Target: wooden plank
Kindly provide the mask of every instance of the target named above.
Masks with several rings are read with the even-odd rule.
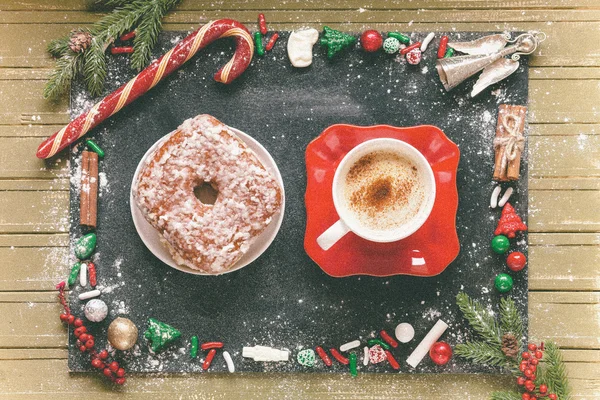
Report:
[[[535,80],[530,82],[530,97],[529,120],[533,123],[591,123],[596,124],[600,122],[600,112],[595,105],[600,99],[600,86],[598,81],[574,80],[565,80],[537,81]]]
[[[600,290],[600,246],[531,246],[529,250],[529,290]]]
[[[552,135],[565,136],[581,136],[579,135],[587,136],[600,135],[600,125],[596,124],[562,123],[564,124],[542,124],[530,123],[528,132],[529,136],[548,136]]]
[[[0,349],[0,360],[48,360],[67,359],[68,355],[68,352],[66,348],[62,349],[57,349],[53,348],[43,349],[19,348],[13,349]]]
[[[64,279],[68,274],[70,266],[69,259],[69,247],[13,247],[0,247],[0,260],[2,260],[2,268],[0,268],[0,291],[13,291],[53,290],[56,284]],[[8,298],[2,297],[0,292],[0,302]],[[52,295],[52,301],[56,301],[55,295]]]
[[[33,80],[25,80],[21,81],[9,80],[0,80],[0,94],[11,97],[11,101],[6,101],[2,103],[2,108],[0,111],[0,124],[4,125],[11,124],[35,124],[57,123],[52,120],[48,120],[48,116],[58,114],[62,114],[66,115],[68,106],[66,97],[57,102],[45,100],[41,95],[45,81]],[[17,92],[19,96],[14,96]]]
[[[20,303],[0,303],[0,315],[2,315],[3,322],[0,326],[0,348],[6,348],[23,347],[25,344],[30,347],[62,347],[66,346],[67,339],[66,330],[62,324],[58,317],[62,308],[58,301],[50,303],[40,303],[36,302]]]
[[[54,118],[60,118],[60,123],[56,125],[27,124],[25,125],[0,125],[0,137],[31,137],[46,138],[58,131],[69,122],[69,116],[65,113],[59,113],[54,115]],[[39,140],[40,144],[41,140]]]
[[[67,233],[60,233],[48,234],[42,233],[40,234],[0,234],[0,247],[65,247],[69,245],[69,238]]]
[[[31,192],[7,192],[0,192],[0,233],[61,232],[67,232],[69,227],[68,204],[68,192],[41,191]]]
[[[529,230],[533,232],[595,232],[600,231],[600,213],[597,212],[600,208],[600,191],[561,191],[557,195],[557,191],[549,190],[536,191],[532,190],[529,193],[530,198],[529,211]]]
[[[0,148],[10,148],[10,152],[4,151],[0,152],[0,179],[5,178],[53,179],[68,176],[66,157],[66,149],[54,158],[47,160],[41,160],[35,157],[36,150],[41,142],[41,138],[10,138],[0,137]]]
[[[542,80],[567,79],[576,80],[574,79],[583,80],[596,80],[600,79],[600,69],[587,67],[566,67],[562,68],[548,67],[539,67],[529,69],[529,76],[530,80]]]
[[[52,69],[45,69],[23,68],[0,68],[0,80],[47,80],[50,73]]]
[[[600,163],[597,162],[600,158],[600,135],[588,135],[582,134],[575,136],[561,136],[557,135],[547,136],[530,136],[529,144],[530,177],[600,177]]]
[[[596,177],[563,177],[559,178],[529,178],[529,190],[600,190],[600,179]]]
[[[530,245],[536,245],[541,246],[545,245],[552,246],[574,246],[578,245],[585,246],[595,246],[600,245],[600,233],[530,233],[529,236]]]
[[[47,191],[49,190],[54,191],[69,191],[69,181],[66,177],[61,179],[45,180],[0,180],[0,191],[38,191],[42,190]]]

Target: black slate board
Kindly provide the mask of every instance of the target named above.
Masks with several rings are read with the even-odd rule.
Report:
[[[182,372],[201,371],[201,358],[189,360],[188,339],[196,333],[201,341],[222,340],[233,357],[238,371],[325,371],[321,362],[313,369],[306,369],[294,362],[298,349],[317,346],[332,347],[360,337],[364,339],[384,328],[392,334],[397,323],[410,322],[416,330],[415,340],[394,350],[404,372],[494,372],[498,369],[477,367],[456,357],[445,368],[437,367],[426,357],[416,370],[407,367],[406,358],[439,317],[451,326],[442,339],[454,345],[473,337],[455,304],[455,296],[461,289],[496,311],[500,295],[492,288],[495,274],[506,271],[504,256],[494,254],[488,246],[501,211],[488,209],[493,161],[492,145],[499,103],[528,104],[528,79],[526,57],[515,74],[474,99],[468,97],[474,79],[446,94],[435,71],[435,48],[428,50],[420,66],[412,66],[385,53],[367,54],[357,49],[327,61],[324,48],[316,44],[313,66],[295,70],[287,60],[286,46],[288,33],[283,32],[273,52],[254,60],[252,66],[229,87],[212,81],[212,74],[232,55],[231,44],[224,40],[209,47],[147,94],[89,134],[107,151],[100,164],[101,178],[97,252],[95,258],[104,301],[110,306],[109,318],[101,324],[89,324],[99,346],[106,346],[106,326],[118,315],[132,319],[139,328],[138,348],[116,355],[130,372]],[[441,275],[429,279],[401,276],[386,278],[356,277],[338,279],[327,276],[303,251],[305,212],[303,198],[306,184],[304,160],[305,146],[328,126],[337,123],[364,125],[387,124],[398,126],[429,124],[439,126],[462,150],[458,176],[459,204],[457,226],[462,252]],[[283,176],[287,198],[284,222],[272,246],[253,264],[237,272],[218,277],[190,276],[164,265],[148,251],[136,233],[130,214],[129,193],[133,172],[146,150],[158,139],[176,128],[183,120],[206,112],[258,139],[274,157]],[[149,316],[173,325],[182,331],[182,339],[158,356],[150,353],[143,335]],[[290,349],[293,357],[289,363],[260,363],[241,358],[242,347],[258,344]],[[77,183],[81,144],[72,149],[71,236],[80,236]],[[124,56],[109,58],[108,90],[113,90],[133,76]],[[527,215],[527,159],[522,160],[522,179],[514,185],[516,191],[511,200],[521,217]],[[527,270],[514,274],[515,286],[512,292],[527,326]],[[88,358],[80,354],[70,335],[69,364],[70,371],[91,371]],[[72,117],[93,103],[80,84],[72,88]],[[156,55],[168,50],[184,33],[163,33]],[[77,286],[69,298],[75,312],[81,312],[84,304],[75,296],[84,290]],[[451,40],[470,40],[484,34],[452,32]],[[360,369],[369,372],[393,372],[385,363]],[[527,252],[527,236],[513,242],[512,249]],[[219,355],[210,371],[226,371],[224,361]],[[329,371],[347,371],[346,367],[335,363]]]

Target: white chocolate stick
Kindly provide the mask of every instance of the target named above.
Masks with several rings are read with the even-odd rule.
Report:
[[[364,366],[367,366],[369,363],[369,349],[366,345],[363,350],[364,350],[363,363]]]
[[[424,40],[423,40],[420,48],[421,52],[424,52],[427,48],[428,46],[435,36],[435,34],[436,33],[432,32],[428,34]]]
[[[81,264],[79,279],[80,277],[80,284],[83,288],[84,287],[87,285],[87,273],[88,271],[87,264],[83,263],[84,264]]]
[[[446,323],[440,319],[436,323],[433,327],[423,339],[407,359],[407,364],[415,368],[422,360],[429,351],[432,345],[438,340],[448,327]]]
[[[85,300],[96,297],[100,296],[101,292],[101,291],[97,289],[95,290],[94,290],[82,293],[78,295],[79,300]]]
[[[223,351],[223,358],[224,358],[229,372],[231,373],[235,372],[235,367],[231,356],[227,351]]]
[[[497,207],[498,203],[498,197],[501,191],[501,185],[500,187],[499,185],[495,187],[492,193],[490,200],[490,207],[493,209]]]
[[[256,346],[252,347],[243,347],[242,356],[246,358],[251,358],[255,361],[288,361],[289,357],[289,351],[276,349],[270,347],[264,346]]]
[[[513,193],[514,189],[511,187],[509,187],[505,192],[504,194],[498,203],[499,208],[500,207],[502,207],[506,204]]]
[[[358,347],[360,346],[360,342],[359,340],[356,340],[349,342],[340,346],[339,350],[343,352],[345,352]]]

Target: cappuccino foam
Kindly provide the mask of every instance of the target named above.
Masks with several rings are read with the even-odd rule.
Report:
[[[382,150],[373,152],[363,156],[350,167],[343,180],[344,184],[343,197],[346,209],[350,212],[357,223],[370,230],[377,231],[383,234],[400,228],[414,219],[418,214],[426,198],[425,191],[425,186],[418,168],[409,160],[394,152]]]

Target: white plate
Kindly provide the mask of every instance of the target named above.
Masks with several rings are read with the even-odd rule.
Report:
[[[254,151],[266,169],[273,173],[280,186],[282,198],[281,209],[262,233],[252,243],[247,253],[242,256],[230,270],[223,272],[223,274],[238,270],[251,263],[259,257],[270,245],[280,229],[284,214],[285,198],[283,181],[279,170],[275,162],[269,153],[258,141],[246,134],[234,128],[230,128],[248,147]],[[169,252],[160,240],[160,234],[144,217],[142,213],[136,205],[133,196],[133,185],[146,159],[170,134],[160,139],[150,148],[142,158],[135,171],[130,192],[130,208],[134,224],[140,237],[146,246],[155,256],[168,265],[183,272],[199,275],[216,275],[179,265],[173,260]]]

